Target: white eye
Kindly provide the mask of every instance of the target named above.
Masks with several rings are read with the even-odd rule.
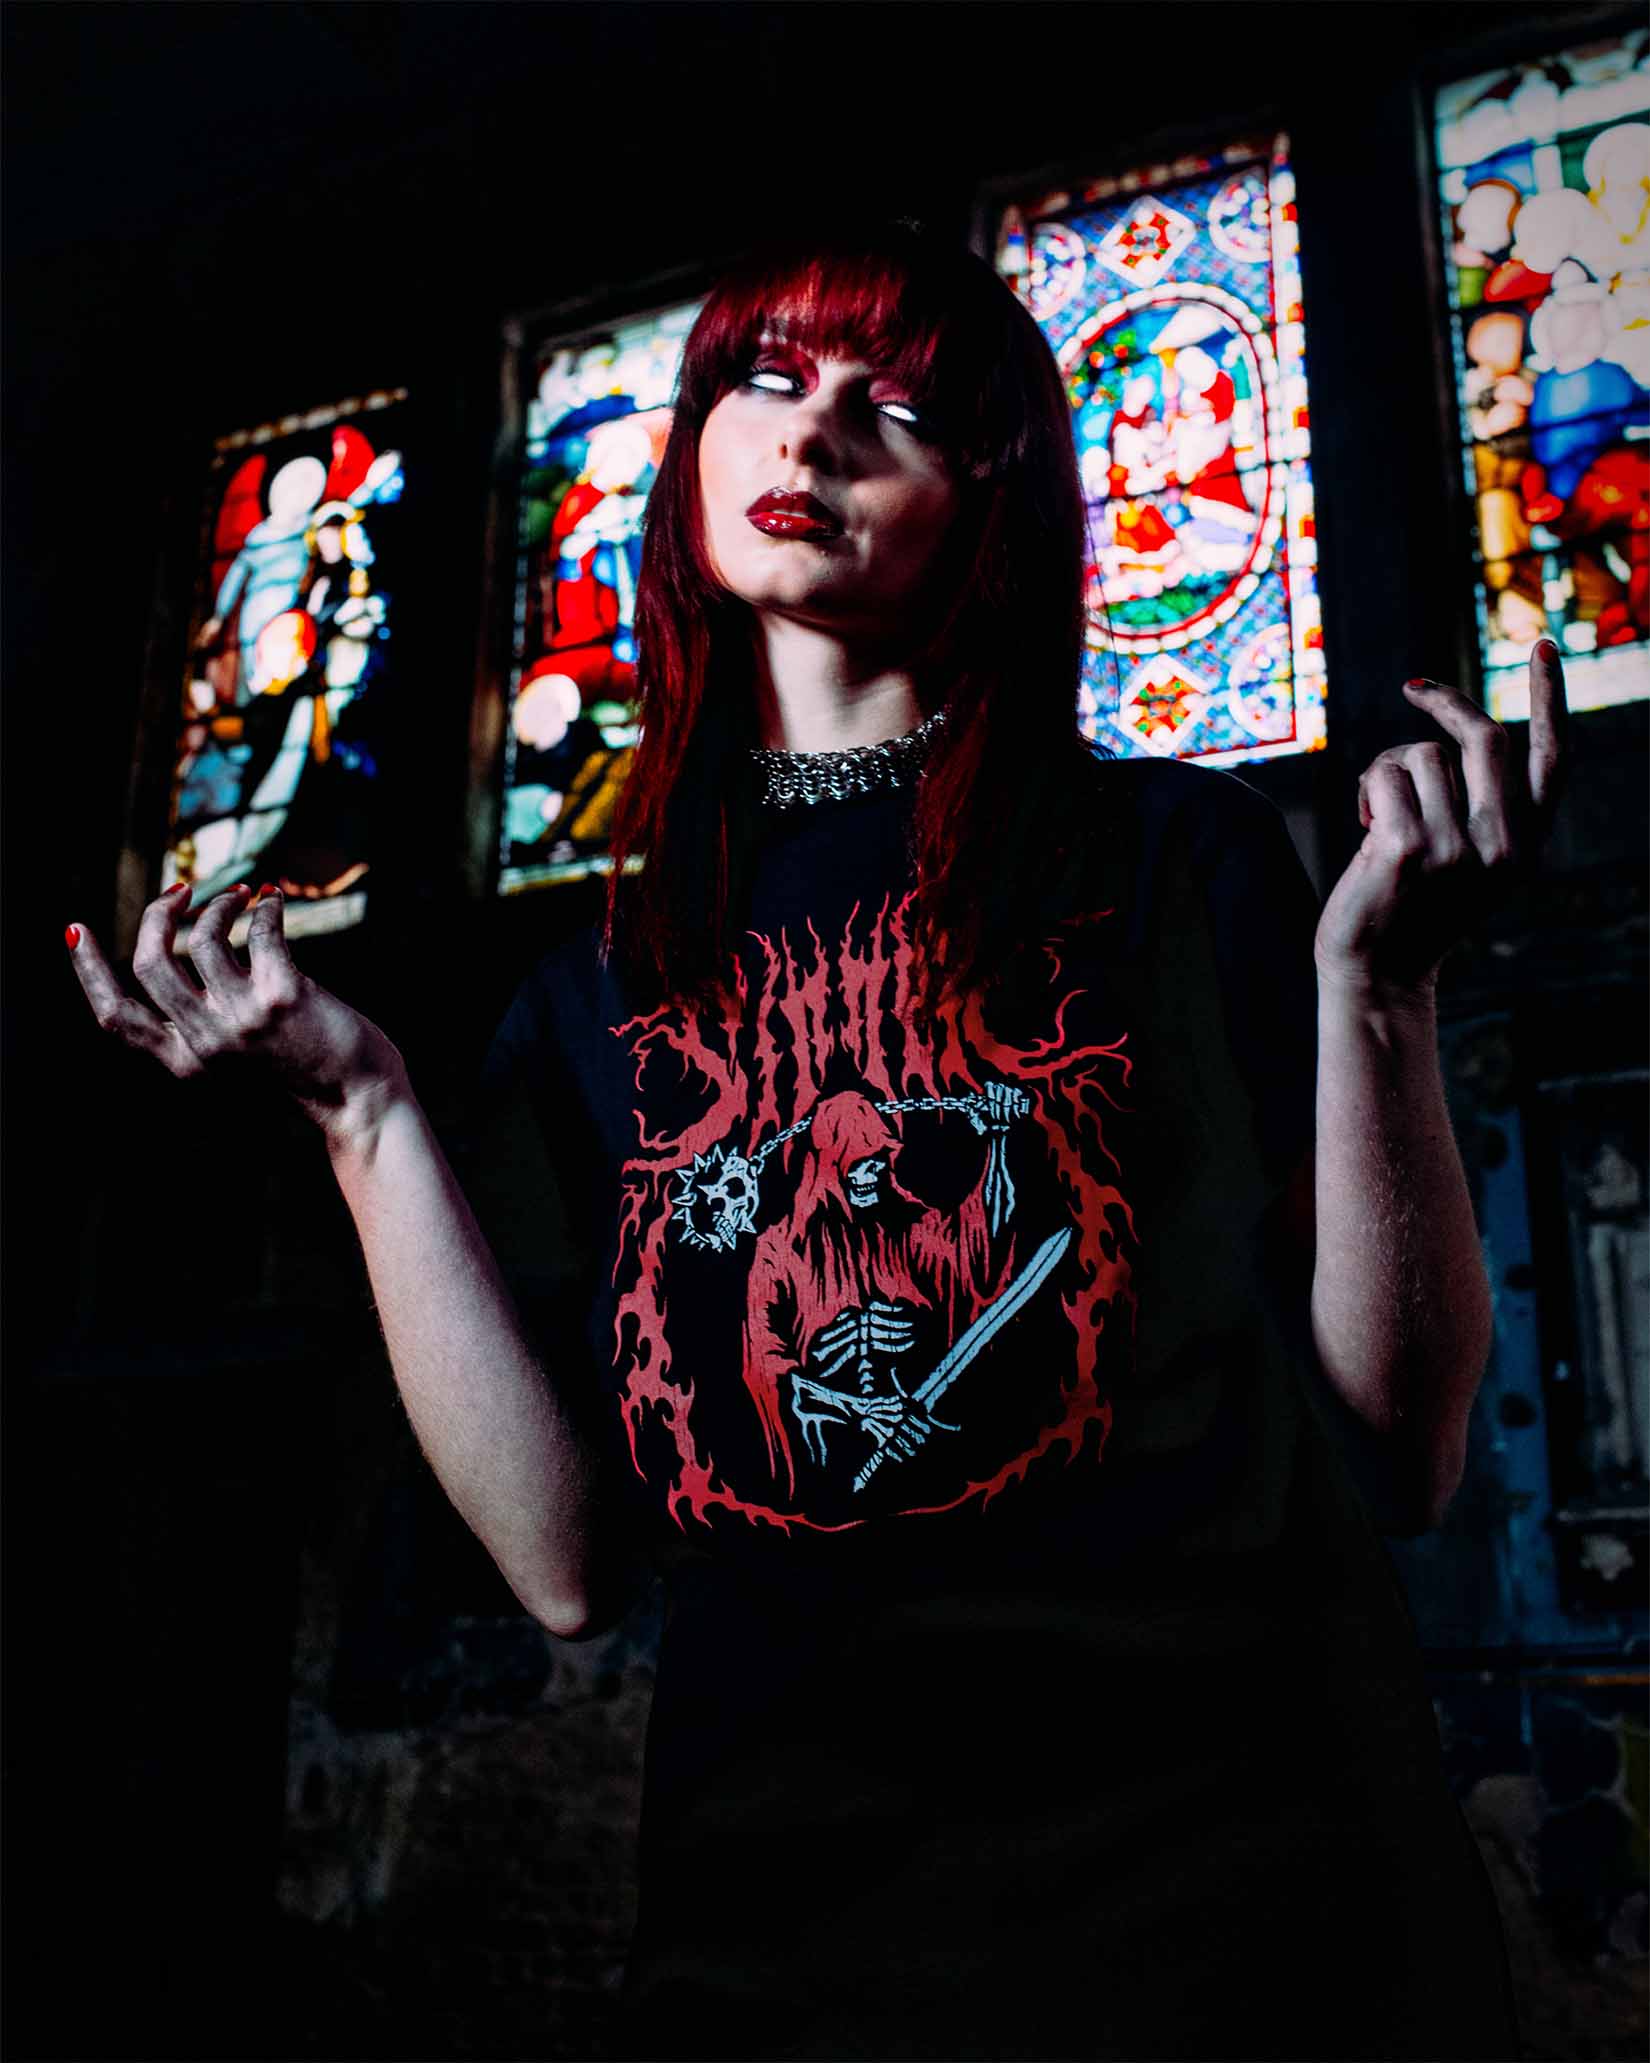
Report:
[[[789,392],[795,385],[794,376],[773,370],[756,370],[748,376],[745,384],[760,391],[775,392]]]
[[[893,419],[912,427],[916,427],[920,419],[916,411],[906,404],[895,402],[877,404],[881,412],[891,415]]]

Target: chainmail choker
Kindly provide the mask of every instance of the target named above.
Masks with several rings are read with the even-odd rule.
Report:
[[[805,751],[755,747],[748,750],[760,782],[759,806],[769,809],[785,809],[804,804],[843,800],[913,785],[920,773],[929,748],[945,719],[944,708],[938,708],[913,730],[901,736],[878,743],[839,750]]]

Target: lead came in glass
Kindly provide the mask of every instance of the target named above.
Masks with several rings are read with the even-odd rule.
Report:
[[[1085,733],[1125,756],[1172,756],[1221,765],[1318,749],[1324,744],[1325,669],[1318,598],[1304,333],[1293,178],[1285,136],[1024,200],[1001,214],[996,262],[1048,336],[1065,376],[1090,520],[1081,711]]]
[[[1539,637],[1553,635],[1563,647],[1568,706],[1585,710],[1650,695],[1650,635],[1650,419],[1650,34],[1640,32],[1461,81],[1438,93],[1435,109],[1442,235],[1463,463],[1474,510],[1475,587],[1485,706],[1497,720],[1528,718],[1528,657]]]
[[[292,935],[347,927],[364,913],[372,787],[377,775],[382,698],[389,686],[401,499],[404,390],[385,390],[219,439],[205,499],[196,594],[179,705],[161,889],[188,881],[193,909],[239,882],[278,881],[287,894],[286,930]]]
[[[499,892],[508,894],[543,883],[578,879],[608,869],[607,835],[639,731],[635,677],[634,608],[643,514],[669,432],[673,394],[683,343],[699,308],[695,302],[574,340],[549,340],[536,349],[522,458],[512,674],[499,837]]]

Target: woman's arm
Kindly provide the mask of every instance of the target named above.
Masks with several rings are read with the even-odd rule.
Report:
[[[1464,1170],[1447,1111],[1439,1057],[1435,1008],[1429,996],[1390,1001],[1319,979],[1316,1127],[1312,1207],[1315,1247],[1311,1295],[1312,1331],[1322,1374],[1349,1407],[1392,1446],[1420,1526],[1440,1525],[1463,1474],[1469,1414],[1488,1360],[1493,1326],[1490,1290]]]
[[[1313,1326],[1326,1377],[1365,1421],[1393,1438],[1401,1462],[1416,1469],[1429,1524],[1438,1524],[1461,1477],[1470,1412],[1493,1336],[1490,1294],[1464,1173],[1445,1103],[1437,1039],[1437,982],[1442,959],[1536,864],[1567,774],[1567,706],[1557,645],[1540,639],[1530,659],[1529,750],[1519,771],[1508,733],[1457,690],[1415,679],[1404,690],[1460,747],[1459,759],[1435,737],[1382,752],[1360,778],[1360,819],[1366,835],[1321,912],[1314,946],[1319,1006]]]
[[[617,1556],[606,1552],[597,1526],[596,1461],[531,1350],[496,1263],[411,1087],[400,1054],[379,1029],[298,971],[287,953],[278,894],[268,895],[249,919],[247,967],[231,954],[226,934],[247,893],[239,888],[212,900],[195,919],[188,950],[202,981],[198,989],[174,955],[173,940],[186,893],[170,893],[152,902],[141,923],[132,969],[152,1008],[124,994],[90,933],[72,925],[68,937],[73,964],[98,1023],[135,1050],[147,1052],[178,1078],[261,1079],[288,1092],[320,1129],[362,1244],[392,1367],[421,1446],[452,1502],[492,1555],[522,1604],[553,1633],[576,1638],[607,1612]]]
[[[395,1380],[424,1453],[454,1507],[484,1544],[522,1605],[553,1634],[574,1639],[608,1618],[610,1573],[600,1568],[596,1461],[532,1351],[497,1264],[426,1117],[402,1078],[339,1113],[325,1128],[331,1164],[359,1235]]]

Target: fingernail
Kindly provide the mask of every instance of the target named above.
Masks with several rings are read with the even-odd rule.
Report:
[[[275,894],[279,892],[278,885],[267,882],[261,885],[260,893],[266,895],[271,894]]]
[[[1418,689],[1423,690],[1432,688],[1435,684],[1424,678],[1418,677],[1407,680],[1403,685],[1408,689]]]
[[[180,893],[186,895],[190,892],[191,884],[187,881],[181,880],[176,882],[165,892],[169,895],[176,895]]]
[[[79,926],[71,924],[66,928],[64,936],[67,947],[72,951],[77,947],[81,935]]]

